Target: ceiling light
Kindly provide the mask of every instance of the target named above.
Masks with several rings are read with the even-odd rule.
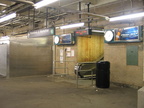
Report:
[[[7,15],[1,18],[0,19],[0,23],[11,19],[16,17],[16,13],[12,13],[12,14]]]
[[[5,10],[2,11],[3,13],[7,11]]]
[[[1,6],[8,6],[6,4],[0,3]]]
[[[11,38],[7,36],[4,36],[0,38],[0,42],[2,40],[9,40]]]
[[[127,15],[115,17],[109,19],[109,21],[115,21],[120,20],[131,19],[140,17],[144,16],[144,12],[140,13],[139,13]]]
[[[47,5],[55,2],[59,0],[43,0],[39,2],[35,4],[34,3],[34,7],[37,9],[43,7]]]
[[[78,23],[67,25],[61,26],[60,29],[66,29],[71,28],[80,27],[84,26],[84,22],[80,23]]]
[[[104,33],[104,31],[102,30],[92,30],[92,32],[100,33]]]
[[[56,29],[60,29],[60,27],[55,27]]]

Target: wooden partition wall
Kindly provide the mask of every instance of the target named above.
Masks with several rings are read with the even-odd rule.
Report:
[[[88,37],[90,36],[80,37],[78,37],[77,40],[78,56],[77,60],[79,61],[77,62],[84,62],[91,61],[95,61],[96,59],[104,54],[104,38],[105,37],[101,36],[91,35],[93,36]]]

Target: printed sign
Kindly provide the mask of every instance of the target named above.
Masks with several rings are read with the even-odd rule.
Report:
[[[28,33],[28,37],[31,38],[35,38],[42,37],[51,36],[55,35],[55,28],[47,28],[45,29],[41,29],[32,31]]]

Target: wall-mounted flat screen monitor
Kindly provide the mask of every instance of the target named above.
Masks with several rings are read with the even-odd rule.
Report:
[[[75,39],[73,34],[71,33],[69,34],[64,34],[56,36],[55,37],[55,38],[57,42],[54,44],[59,45],[70,45],[75,44]]]
[[[139,41],[139,33],[140,35],[139,31],[139,27],[137,26],[133,27],[131,27],[123,28],[115,29],[115,41]]]
[[[142,41],[143,33],[142,29],[143,30],[142,28],[144,27],[140,26],[134,26],[132,27],[118,28],[111,30],[113,34],[113,39],[110,41],[105,43],[110,43],[125,42],[141,42]]]

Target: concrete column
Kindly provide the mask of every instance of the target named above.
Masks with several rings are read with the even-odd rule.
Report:
[[[142,88],[138,90],[138,97],[137,108],[144,108],[144,100],[143,102],[144,98],[144,87],[142,87]]]

